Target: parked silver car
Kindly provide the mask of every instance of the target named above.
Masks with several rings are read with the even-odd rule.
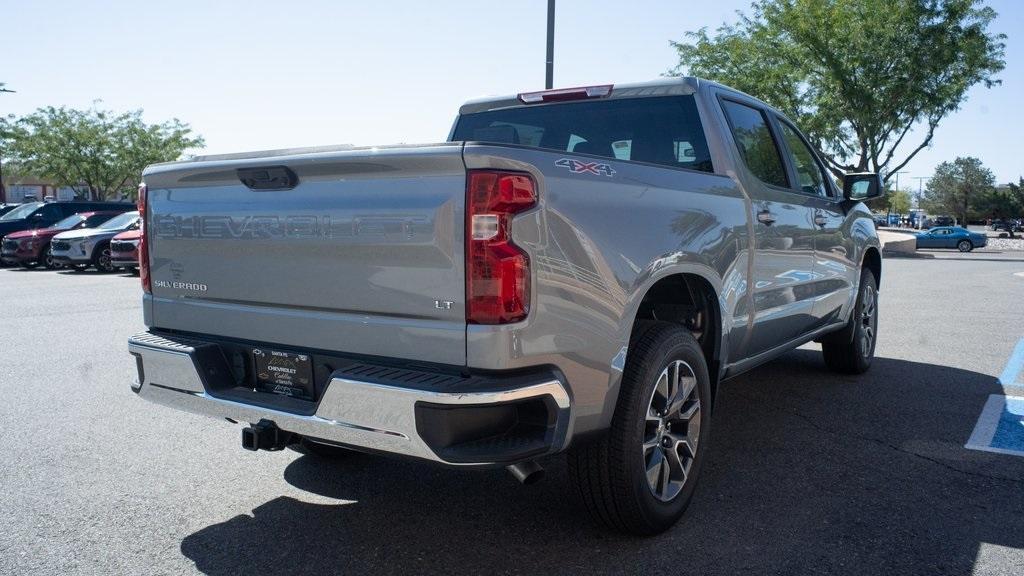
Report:
[[[138,210],[121,214],[93,228],[87,228],[69,231],[54,236],[51,245],[52,260],[56,263],[68,266],[77,271],[82,271],[92,266],[103,272],[109,272],[114,270],[111,260],[109,245],[112,238],[121,232],[138,228],[141,220]]]

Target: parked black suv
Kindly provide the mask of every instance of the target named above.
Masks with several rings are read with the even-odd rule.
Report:
[[[13,232],[48,227],[69,216],[80,212],[93,211],[106,211],[125,212],[135,210],[136,206],[132,203],[120,202],[72,201],[68,202],[29,202],[20,205],[0,217],[0,237]]]

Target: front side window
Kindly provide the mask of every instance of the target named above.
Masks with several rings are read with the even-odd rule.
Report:
[[[785,122],[780,120],[781,131],[790,153],[790,158],[796,171],[797,183],[803,193],[825,197],[830,195],[826,184],[825,177],[820,166],[816,160],[813,153],[795,129]]]
[[[595,155],[620,160],[638,161],[707,172],[713,171],[710,154],[693,96],[656,97],[591,100],[542,105],[522,106],[463,115],[459,118],[452,140],[516,144],[546,149]]]
[[[760,180],[771,185],[785,188],[789,187],[788,181],[779,151],[768,125],[767,119],[762,112],[749,106],[728,100],[723,100],[723,107],[741,155],[749,170]]]

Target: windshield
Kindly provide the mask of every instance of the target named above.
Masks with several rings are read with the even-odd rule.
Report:
[[[76,226],[84,220],[84,217],[79,214],[74,214],[52,225],[52,228],[56,229],[67,230]]]
[[[0,217],[0,221],[8,221],[24,219],[38,208],[44,204],[41,202],[30,203],[25,204]]]
[[[97,227],[98,229],[111,230],[126,228],[137,220],[139,216],[139,212],[135,211],[124,213],[109,220],[98,226]]]

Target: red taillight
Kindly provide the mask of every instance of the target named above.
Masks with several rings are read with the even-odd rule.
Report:
[[[146,183],[139,184],[138,193],[137,205],[141,220],[140,228],[141,232],[138,247],[139,269],[142,286],[145,293],[150,294],[151,290],[150,268],[148,244],[148,215],[147,211],[148,189]]]
[[[516,322],[525,318],[529,310],[530,298],[530,277],[528,256],[510,240],[509,227],[513,215],[535,206],[537,199],[534,181],[528,174],[483,170],[471,170],[467,175],[466,268],[466,321],[475,324],[500,324]]]
[[[519,100],[526,104],[532,104],[548,102],[566,101],[582,99],[609,97],[613,89],[613,84],[583,87],[558,89],[535,92],[522,93],[518,95]]]

